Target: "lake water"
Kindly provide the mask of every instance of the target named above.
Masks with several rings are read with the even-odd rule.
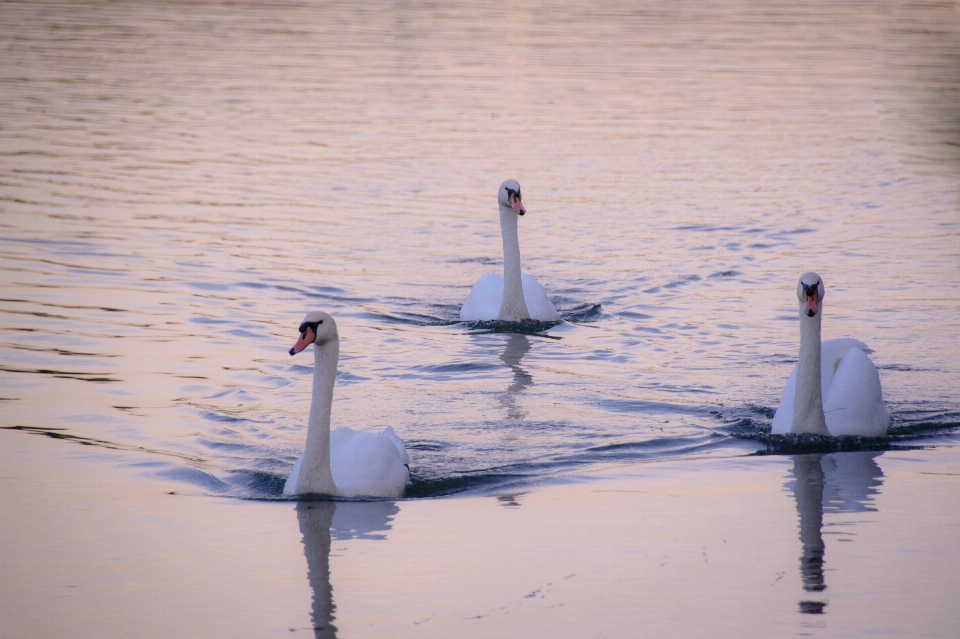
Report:
[[[514,6],[498,3],[109,3],[9,3],[0,6],[0,445],[44,464],[38,450],[83,453],[92,476],[114,473],[223,505],[222,496],[275,501],[304,441],[313,358],[287,356],[306,310],[327,310],[338,319],[341,353],[333,424],[374,431],[393,426],[411,453],[409,500],[457,494],[469,499],[556,487],[614,464],[688,463],[768,450],[766,431],[799,347],[795,285],[802,271],[816,270],[826,282],[824,337],[856,336],[873,348],[892,422],[888,440],[845,446],[885,451],[960,442],[960,5],[954,2],[907,5],[863,3],[571,3]],[[509,177],[521,181],[527,213],[520,221],[522,266],[546,288],[565,321],[537,334],[497,332],[457,322],[459,308],[478,276],[503,268],[496,190]],[[770,481],[780,487],[793,462],[784,457]]]

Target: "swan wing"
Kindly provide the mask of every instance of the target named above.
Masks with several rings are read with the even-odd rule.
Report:
[[[864,342],[848,337],[821,341],[821,382],[822,396],[826,398],[827,392],[833,377],[841,361],[851,348],[858,349],[867,353],[872,352]]]
[[[361,432],[347,427],[340,427],[330,431],[330,444],[331,456],[333,456],[333,451],[344,446],[355,436]]]
[[[399,451],[401,459],[404,464],[409,464],[409,458],[406,451],[404,442],[398,437],[396,435],[392,427],[387,427],[383,432],[383,436],[387,437]]]
[[[889,424],[889,418],[883,399],[878,370],[862,348],[849,348],[837,365],[828,389],[823,392],[823,407],[828,429],[833,436],[853,435],[858,436],[879,437],[886,434]]]
[[[461,309],[460,316],[461,321],[482,321],[495,320],[499,311],[503,296],[504,288],[503,276],[489,273],[480,277],[471,290]]]
[[[556,321],[560,319],[558,311],[554,305],[549,299],[545,290],[532,276],[525,274],[521,274],[521,278],[524,300],[531,318],[540,321]]]

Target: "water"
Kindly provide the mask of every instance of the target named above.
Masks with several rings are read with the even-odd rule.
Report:
[[[109,449],[124,464],[181,484],[185,492],[275,499],[304,441],[313,358],[286,354],[305,311],[320,308],[336,316],[343,342],[332,422],[370,431],[393,426],[411,453],[410,497],[506,490],[609,464],[768,449],[763,436],[798,351],[795,287],[800,272],[816,269],[826,281],[824,337],[855,336],[872,346],[892,418],[891,439],[869,447],[922,445],[929,434],[954,436],[960,421],[960,100],[960,11],[954,2],[919,7],[724,3],[601,5],[572,2],[561,7],[400,3],[376,8],[354,4],[1,4],[0,9],[0,261],[1,426]],[[534,334],[491,331],[457,322],[459,307],[479,275],[502,268],[495,190],[508,176],[520,180],[528,213],[519,223],[523,267],[545,286],[565,321]]]

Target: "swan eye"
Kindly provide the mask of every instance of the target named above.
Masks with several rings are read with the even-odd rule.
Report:
[[[808,285],[801,282],[804,293],[806,297],[812,298],[820,292],[818,290],[820,282],[819,281],[811,285]]]
[[[320,323],[322,323],[322,320],[317,322],[304,322],[299,326],[299,330],[300,334],[304,334],[308,328],[313,330],[316,335],[317,328]]]

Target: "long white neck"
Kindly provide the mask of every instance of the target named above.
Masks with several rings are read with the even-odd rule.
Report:
[[[790,432],[829,435],[824,416],[822,400],[821,377],[821,322],[822,310],[812,317],[805,316],[801,307],[800,318],[800,349],[795,390],[794,413]]]
[[[504,257],[504,288],[502,302],[496,319],[504,321],[521,321],[530,317],[523,295],[521,275],[520,254],[518,232],[518,215],[509,207],[500,206],[500,216]]]
[[[295,492],[300,493],[317,493],[337,496],[338,492],[333,480],[330,467],[330,427],[333,393],[339,354],[339,339],[335,338],[322,345],[314,345],[315,361],[312,396],[304,455]]]

